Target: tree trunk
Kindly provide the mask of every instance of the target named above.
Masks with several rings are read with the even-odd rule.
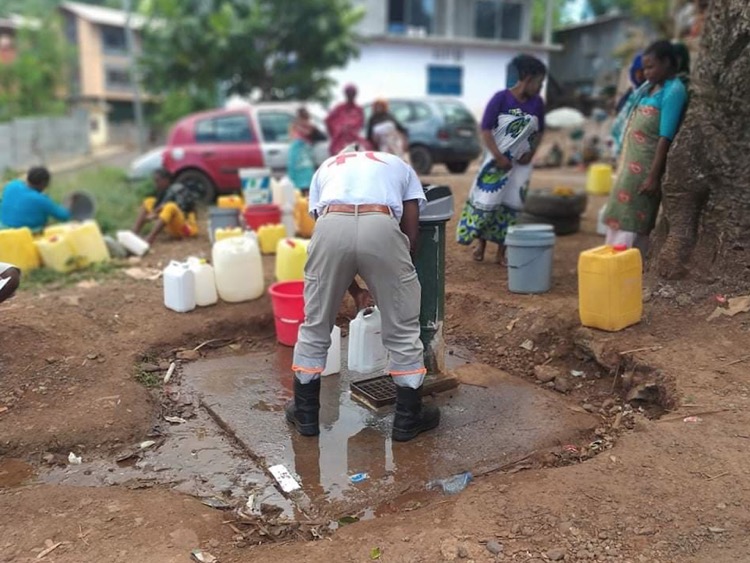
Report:
[[[747,286],[750,282],[750,2],[746,0],[712,0],[704,30],[696,66],[691,78],[691,97],[685,120],[670,150],[663,185],[663,216],[654,236],[653,265],[660,276],[671,279],[690,276],[715,281],[720,278]]]

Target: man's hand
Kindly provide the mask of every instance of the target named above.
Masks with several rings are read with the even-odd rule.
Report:
[[[496,155],[494,159],[495,165],[501,170],[507,172],[511,170],[513,166],[512,161],[503,155]]]
[[[518,163],[522,165],[527,165],[531,163],[533,157],[533,153],[531,152],[527,152],[522,156],[518,159]]]

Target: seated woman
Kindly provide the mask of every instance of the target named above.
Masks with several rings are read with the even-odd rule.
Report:
[[[26,181],[19,179],[11,181],[4,187],[0,204],[0,228],[16,228],[27,227],[34,232],[41,232],[51,217],[60,221],[67,221],[71,219],[71,214],[66,208],[54,202],[49,196],[44,193],[50,182],[51,177],[49,171],[43,167],[34,167],[28,170]]]
[[[156,189],[156,196],[145,199],[133,230],[137,235],[146,223],[155,222],[153,227],[146,240],[151,246],[161,231],[165,229],[172,236],[178,238],[194,236],[198,233],[197,219],[194,210],[198,197],[189,187],[179,183],[172,183],[170,172],[164,169],[159,169],[154,172],[154,181]]]
[[[658,41],[647,48],[642,58],[647,82],[634,93],[633,109],[624,132],[620,169],[616,182],[610,194],[604,218],[607,229],[607,244],[638,248],[645,255],[648,245],[648,238],[655,225],[661,199],[661,184],[671,143],[678,130],[687,101],[687,93],[682,81],[677,77],[678,61],[673,45],[668,41]]]

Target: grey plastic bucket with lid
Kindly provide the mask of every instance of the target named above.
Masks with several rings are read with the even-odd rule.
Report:
[[[543,224],[529,224],[509,227],[505,242],[507,250],[508,276],[508,284],[510,292],[528,294],[548,292],[551,287],[553,258],[555,237],[552,226]]]
[[[240,226],[240,219],[239,210],[235,208],[229,208],[211,207],[209,210],[209,236],[211,243],[214,243],[215,230],[222,228],[234,228]]]

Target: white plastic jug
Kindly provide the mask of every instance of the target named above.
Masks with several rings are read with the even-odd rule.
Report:
[[[274,201],[281,209],[282,215],[281,221],[285,228],[287,237],[294,237],[296,230],[294,216],[294,207],[295,203],[296,189],[288,176],[284,175],[277,185],[278,203],[275,198]]]
[[[187,261],[190,269],[193,273],[195,281],[195,301],[197,306],[207,306],[215,304],[218,300],[214,270],[212,266],[203,259],[195,257],[189,257]]]
[[[163,272],[164,298],[164,303],[166,307],[180,313],[187,312],[194,309],[196,305],[195,296],[195,281],[194,276],[187,263],[183,263],[176,261],[171,261]]]
[[[249,232],[240,237],[233,237],[217,241],[213,246],[212,257],[217,291],[220,298],[228,302],[238,302],[255,299],[262,296],[264,290],[262,260],[255,233]]]
[[[131,253],[137,256],[143,256],[148,251],[150,247],[149,243],[130,230],[121,230],[116,233],[117,241]]]
[[[329,346],[325,367],[321,375],[326,376],[340,373],[341,369],[341,330],[339,326],[334,325],[331,335],[331,346]]]
[[[381,334],[381,316],[378,309],[375,307],[371,309],[362,309],[350,323],[349,329],[348,370],[363,373],[371,373],[386,367],[388,359],[387,351],[383,345]]]

